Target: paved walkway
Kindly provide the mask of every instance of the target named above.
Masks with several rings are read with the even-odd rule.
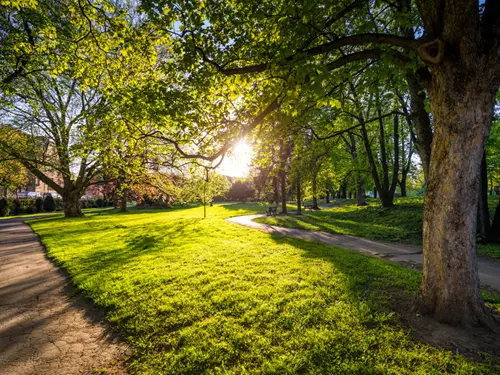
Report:
[[[48,260],[36,234],[23,221],[27,218],[0,220],[0,375],[63,375],[101,373],[94,370],[108,368],[106,374],[124,374],[124,359],[129,353],[128,347],[122,343],[115,334],[110,333],[109,327],[102,323],[104,319],[103,312],[95,307],[80,295],[72,296],[76,290],[68,284],[68,280],[62,271]]]
[[[269,233],[278,234],[289,237],[315,241],[331,245],[334,245],[344,249],[357,251],[366,254],[386,259],[395,262],[421,269],[422,265],[422,248],[418,245],[412,245],[386,241],[363,238],[345,235],[299,229],[288,228],[258,223],[252,220],[257,218],[267,216],[262,214],[256,215],[248,215],[230,218],[227,221]],[[478,265],[480,281],[483,286],[488,286],[500,292],[500,262],[495,261],[484,258],[478,258]]]

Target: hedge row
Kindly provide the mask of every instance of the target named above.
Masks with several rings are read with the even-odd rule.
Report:
[[[61,211],[63,208],[63,201],[59,198],[54,198],[50,195],[47,195],[44,199],[39,197],[40,198],[12,199],[0,198],[0,217],[1,217],[25,214],[32,214],[44,212],[48,212]],[[113,202],[102,199],[91,199],[87,200],[81,200],[81,208],[94,208],[109,207],[113,205]]]

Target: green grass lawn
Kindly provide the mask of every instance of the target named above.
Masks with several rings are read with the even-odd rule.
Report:
[[[248,205],[219,205],[209,208],[209,218],[204,220],[201,207],[160,211],[133,211],[127,214],[113,213],[96,213],[73,219],[49,218],[30,222],[46,246],[49,256],[65,269],[82,292],[108,311],[107,317],[133,346],[134,354],[130,363],[131,372],[139,374],[499,374],[500,367],[491,364],[478,364],[453,353],[413,342],[407,331],[398,327],[398,317],[391,307],[400,296],[416,294],[421,273],[371,257],[312,242],[275,236],[226,222],[225,217],[262,212],[261,206]]]
[[[303,215],[299,216],[291,215],[260,218],[256,220],[258,222],[294,228],[343,234],[415,244],[421,244],[422,234],[423,197],[415,198],[396,198],[394,208],[384,208],[380,206],[379,200],[371,199],[367,201],[368,205],[364,207],[356,206],[355,200],[344,200],[334,201],[334,207],[319,211],[303,211]],[[477,248],[478,254],[500,259],[500,244],[478,244]],[[499,197],[494,197],[489,202],[492,217]]]

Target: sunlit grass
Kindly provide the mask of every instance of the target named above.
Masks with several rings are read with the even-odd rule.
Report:
[[[334,201],[334,207],[319,211],[304,211],[302,216],[293,215],[259,218],[255,221],[263,223],[294,228],[335,233],[393,241],[414,244],[421,244],[422,238],[423,198],[396,198],[394,208],[384,208],[380,206],[379,200],[368,200],[368,206],[358,207],[355,200],[348,200]],[[500,259],[500,244],[477,244],[478,254]],[[497,203],[497,197],[490,199],[489,204],[492,216]]]
[[[30,223],[46,245],[49,256],[66,269],[79,289],[97,304],[108,309],[108,317],[135,348],[130,371],[139,374],[462,374],[496,374],[500,369],[472,362],[452,353],[413,342],[409,333],[397,327],[397,316],[391,308],[395,298],[416,293],[420,279],[418,272],[371,257],[316,243],[275,236],[226,222],[224,218],[263,211],[259,205],[228,205],[209,208],[209,219],[203,219],[202,207],[161,211],[133,211],[127,214],[112,213],[90,214],[83,218],[70,219],[50,218]]]

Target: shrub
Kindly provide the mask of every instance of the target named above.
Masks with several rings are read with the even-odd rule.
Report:
[[[35,205],[36,213],[38,213],[42,212],[43,208],[43,199],[41,197],[37,197],[35,201]]]
[[[26,207],[25,212],[28,214],[32,214],[36,212],[36,208],[35,207],[30,205],[31,206]]]
[[[13,207],[13,211],[12,209],[14,215],[18,215],[22,213],[23,211],[23,209],[21,201],[18,199],[14,199],[12,207]]]
[[[56,203],[52,195],[48,194],[45,198],[43,202],[43,207],[44,211],[48,212],[52,212],[56,210]]]
[[[96,200],[96,203],[97,207],[101,208],[104,207],[104,200],[100,198]]]
[[[0,201],[0,217],[8,216],[10,212],[10,201],[5,198],[1,198]]]

